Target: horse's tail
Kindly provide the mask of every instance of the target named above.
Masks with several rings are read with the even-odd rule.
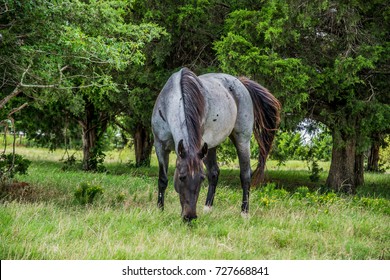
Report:
[[[262,182],[264,175],[265,162],[272,146],[272,143],[280,122],[280,118],[281,104],[268,90],[257,83],[245,77],[240,77],[239,79],[247,89],[249,92],[252,100],[254,111],[254,131],[255,137],[259,145],[259,158],[257,167],[252,177],[252,185],[258,185]]]

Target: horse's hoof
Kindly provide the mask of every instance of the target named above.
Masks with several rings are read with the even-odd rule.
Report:
[[[204,208],[204,213],[208,213],[212,212],[212,206],[209,206],[205,205]]]
[[[245,219],[249,219],[250,217],[248,212],[241,212],[241,217]]]

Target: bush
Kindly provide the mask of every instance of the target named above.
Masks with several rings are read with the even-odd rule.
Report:
[[[368,208],[381,213],[386,213],[384,214],[390,215],[390,201],[386,199],[382,198],[378,198],[360,197],[356,196],[353,198],[353,202],[357,205],[364,208]]]
[[[76,158],[74,154],[70,156],[65,160],[63,162],[63,166],[60,168],[64,171],[72,170],[76,170],[80,168],[77,164],[78,163]]]
[[[313,159],[308,162],[310,173],[310,174],[309,178],[311,182],[319,182],[320,177],[320,173],[324,170],[323,169],[319,167],[317,160]]]
[[[289,192],[284,189],[276,189],[276,185],[273,183],[269,183],[263,187],[260,193],[260,197],[259,197],[261,205],[265,206],[269,206],[275,202],[278,201],[283,200],[289,197],[290,196]]]
[[[91,204],[93,203],[96,197],[103,194],[104,191],[102,187],[98,185],[92,185],[88,183],[83,183],[75,190],[74,195],[77,202],[82,205]]]
[[[97,143],[95,147],[93,148],[92,155],[88,162],[88,167],[89,165],[90,170],[102,173],[107,171],[106,167],[104,165],[103,166],[106,155],[103,151],[100,143]]]
[[[3,181],[9,178],[13,178],[16,174],[27,174],[28,167],[30,166],[31,162],[30,160],[26,159],[22,156],[17,154],[1,154],[0,157],[0,175],[1,181]]]
[[[297,188],[294,194],[294,197],[301,199],[306,197],[310,192],[309,188],[305,186],[302,186]]]

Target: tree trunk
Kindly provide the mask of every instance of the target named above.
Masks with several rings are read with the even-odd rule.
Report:
[[[352,136],[343,135],[340,131],[333,131],[333,143],[331,164],[328,177],[326,183],[328,187],[336,191],[340,191],[348,193],[355,193],[358,185],[362,185],[364,181],[363,176],[363,154],[356,154],[356,139]]]
[[[136,163],[136,167],[143,166],[150,166],[150,161],[152,149],[152,143],[149,130],[144,126],[141,124],[137,124],[135,130],[133,134],[135,151]]]
[[[368,171],[377,172],[379,171],[379,154],[380,146],[379,142],[374,141],[371,146],[369,153],[368,159],[367,168]]]
[[[94,151],[93,151],[96,145],[97,139],[97,127],[95,121],[96,116],[95,115],[95,109],[92,103],[88,103],[85,108],[85,114],[84,118],[80,123],[82,127],[82,132],[83,154],[83,170],[87,171],[96,170],[96,166],[93,163]]]
[[[95,107],[92,103],[88,102],[85,107],[84,119],[78,121],[82,128],[83,157],[83,170],[88,171],[96,171],[98,168],[99,161],[103,159],[101,156],[102,152],[98,146],[99,141],[104,132],[106,131],[108,122],[108,118],[105,113],[97,112]]]
[[[360,154],[355,154],[355,183],[356,187],[360,186],[364,184],[364,154],[362,153],[358,153]]]
[[[96,170],[97,166],[93,163],[93,159],[94,155],[93,150],[96,145],[97,139],[97,134],[96,129],[92,128],[88,129],[84,129],[83,127],[82,133],[83,133],[82,137],[83,147],[83,170],[87,171]]]

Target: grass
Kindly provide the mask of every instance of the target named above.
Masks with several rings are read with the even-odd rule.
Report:
[[[325,179],[326,173],[321,174],[320,184],[310,184],[305,163],[289,162],[285,167],[277,168],[274,162],[269,162],[267,169],[269,184],[264,187],[251,190],[250,218],[245,219],[240,216],[241,193],[239,182],[239,171],[234,165],[222,167],[213,213],[205,214],[202,210],[207,190],[205,185],[201,190],[198,206],[198,219],[189,226],[181,221],[179,199],[170,181],[166,196],[165,212],[159,211],[156,206],[158,169],[155,158],[152,159],[152,167],[137,169],[127,165],[129,154],[110,153],[107,157],[107,173],[87,173],[76,170],[62,171],[62,164],[58,160],[63,156],[63,150],[50,153],[43,149],[29,149],[18,147],[18,153],[24,154],[33,161],[28,175],[18,176],[18,181],[30,183],[27,187],[3,193],[0,209],[0,259],[7,259],[390,259],[390,227],[389,174],[367,174],[365,185],[356,196],[342,196],[329,192],[317,191]],[[75,197],[75,192],[83,183],[103,188],[103,194],[96,197],[91,204],[81,205]],[[170,174],[172,179],[174,157],[172,155]]]

